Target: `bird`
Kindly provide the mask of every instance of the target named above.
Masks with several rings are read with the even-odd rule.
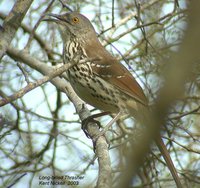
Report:
[[[83,15],[75,11],[71,11],[63,14],[54,14],[52,13],[48,14],[49,18],[45,21],[52,21],[58,24],[63,44],[63,60],[65,64],[74,61],[76,58],[77,63],[67,70],[68,78],[75,92],[82,100],[98,109],[108,113],[117,114],[120,112],[123,114],[129,114],[137,119],[142,119],[145,113],[148,113],[149,109],[148,101],[141,87],[133,76],[124,65],[123,65],[112,55],[105,48],[98,39],[95,29],[89,19]],[[182,187],[178,174],[160,134],[155,140],[156,143],[176,183],[177,187]]]

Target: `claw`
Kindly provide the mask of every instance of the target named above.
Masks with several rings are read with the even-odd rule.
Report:
[[[101,133],[92,138],[89,134],[87,130],[87,127],[89,123],[93,123],[97,124],[99,129],[102,128],[102,127],[99,121],[98,121],[94,119],[105,115],[111,114],[108,112],[101,112],[103,113],[96,114],[88,117],[82,121],[82,125],[81,127],[85,134],[88,138],[92,139],[93,143],[94,153],[96,152],[96,143],[99,137],[103,135]],[[106,137],[105,138],[107,143],[109,143]]]
[[[102,128],[102,127],[99,121],[98,121],[94,119],[105,115],[111,114],[108,112],[103,112],[101,113],[95,114],[88,117],[82,121],[82,125],[81,127],[85,134],[88,138],[91,138],[87,130],[87,125],[90,123],[94,123],[98,125],[99,129]]]
[[[93,116],[90,116],[88,117],[82,121],[82,125],[81,127],[85,134],[88,138],[92,139],[93,145],[93,150],[95,154],[96,152],[96,144],[98,137],[91,138],[91,137],[88,132],[87,130],[87,126],[89,123],[93,123],[97,124],[99,129],[102,127],[99,121],[95,120]]]
[[[99,129],[102,127],[99,121],[95,120],[93,116],[90,116],[88,117],[82,121],[82,125],[81,128],[84,132],[87,137],[90,138],[91,138],[87,130],[87,126],[89,123],[93,123],[97,124]]]

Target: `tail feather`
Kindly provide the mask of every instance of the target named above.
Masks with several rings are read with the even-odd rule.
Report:
[[[167,149],[161,137],[162,136],[158,136],[155,141],[165,161],[175,181],[177,186],[177,188],[182,188],[182,184],[181,183],[176,169],[174,165]]]
[[[168,151],[161,137],[161,135],[159,135],[155,140],[156,143],[170,171],[177,186],[177,188],[182,188],[182,187],[177,171],[175,167]],[[142,124],[144,124],[145,125],[148,121],[149,123],[149,117],[150,111],[151,109],[146,106],[142,105],[138,103],[135,103],[135,106],[132,104],[134,103],[130,103],[128,107],[129,107],[129,111],[132,116]],[[132,108],[134,107],[132,106],[136,107],[137,108]],[[141,113],[138,113],[139,112]]]

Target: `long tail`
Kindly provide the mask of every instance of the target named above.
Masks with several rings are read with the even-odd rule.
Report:
[[[178,175],[176,169],[174,165],[167,149],[161,137],[162,136],[158,136],[155,141],[165,161],[175,181],[177,186],[177,188],[182,188],[182,186]]]

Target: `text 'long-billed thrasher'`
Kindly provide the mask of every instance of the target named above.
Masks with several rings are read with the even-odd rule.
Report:
[[[57,22],[63,41],[63,54],[64,64],[78,58],[78,63],[71,67],[68,71],[69,80],[73,88],[80,98],[89,104],[101,110],[112,113],[116,113],[120,112],[129,113],[137,119],[142,118],[144,112],[148,112],[148,103],[142,89],[128,70],[114,57],[104,48],[98,39],[95,31],[90,21],[84,16],[76,12],[70,12],[62,15],[50,14],[51,18],[47,20]],[[178,187],[181,187],[180,181],[175,168],[161,137],[156,139],[156,142],[173,176]]]

